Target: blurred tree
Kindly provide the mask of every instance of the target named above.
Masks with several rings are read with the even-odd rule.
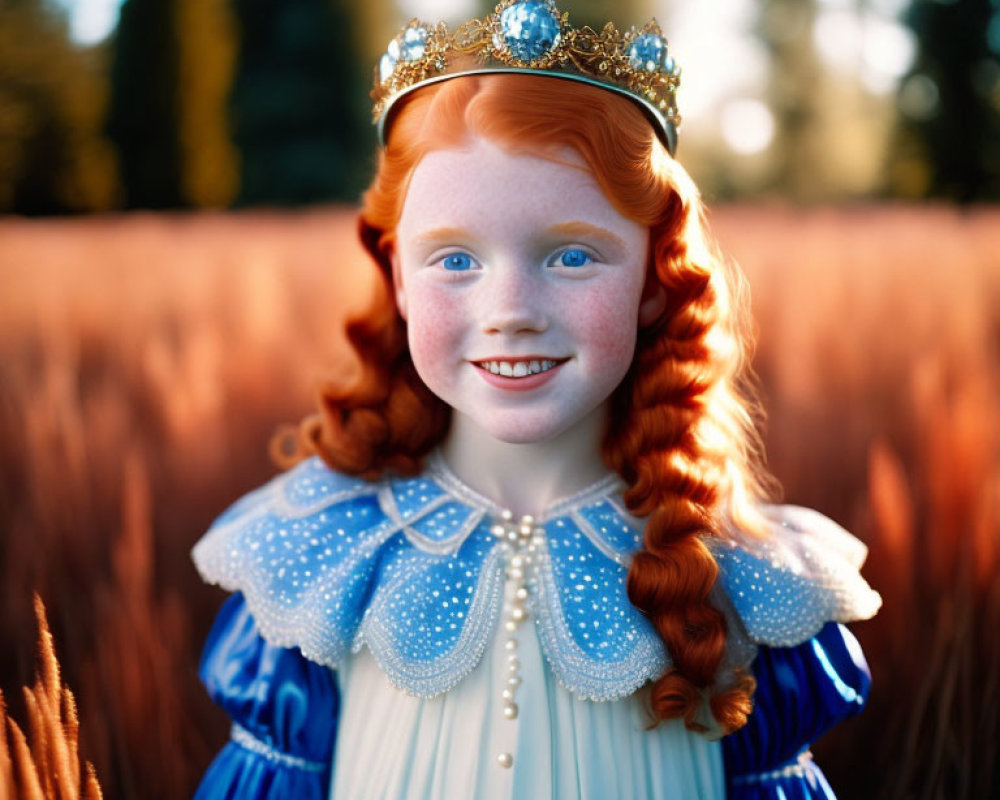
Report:
[[[368,80],[372,77],[372,70],[386,47],[388,42],[408,20],[402,19],[400,9],[395,0],[366,0],[366,2],[356,4],[352,11],[357,34],[353,39],[357,53],[364,68],[361,71],[363,79]]]
[[[178,30],[179,57],[178,119],[181,165],[180,189],[184,203],[199,207],[225,207],[234,200],[239,182],[237,156],[231,141],[228,116],[228,97],[232,82],[237,48],[235,26],[230,0],[178,0],[176,25]]]
[[[369,176],[374,138],[368,121],[370,68],[357,53],[351,5],[345,0],[234,0],[241,31],[241,45],[232,99],[235,142],[240,151],[242,180],[238,201],[239,205],[272,204],[297,204],[335,199],[355,200]]]
[[[77,49],[69,41],[65,18],[60,8],[43,0],[5,0],[0,6],[0,212],[43,214],[105,210],[115,205],[117,189],[116,165],[109,143],[102,138],[101,119],[106,101],[104,52],[101,48]]]
[[[234,22],[229,0],[127,0],[123,5],[114,41],[113,100],[108,126],[120,151],[127,208],[224,207],[232,203],[238,188],[237,156],[231,141],[228,117],[228,97],[232,82],[236,47]]]
[[[945,197],[964,202],[1000,198],[1000,16],[1000,4],[995,0],[914,0],[905,19],[918,38],[919,52],[913,70],[901,83],[897,101],[901,114],[891,172],[892,189],[905,196]]]
[[[112,69],[112,98],[107,129],[118,148],[126,208],[176,208],[182,204],[181,169],[182,158],[178,128],[179,43],[175,24],[175,0],[125,0],[121,8],[118,27],[114,37],[114,55]]]
[[[815,0],[767,0],[760,4],[758,31],[772,58],[766,99],[777,123],[775,136],[765,159],[760,160],[756,187],[745,180],[744,170],[733,170],[733,176],[720,182],[734,194],[752,188],[807,202],[864,197],[883,188],[887,152],[893,124],[892,100],[866,87],[860,69],[863,57],[858,51],[853,68],[824,62],[817,45],[818,37],[831,35],[822,25],[823,10]],[[863,13],[868,0],[856,0],[854,10],[857,25],[865,26]],[[848,50],[859,47],[859,41],[840,41],[833,44]]]
[[[770,188],[797,198],[814,196],[817,188],[814,171],[816,160],[813,144],[813,132],[819,127],[823,99],[819,90],[822,74],[810,33],[815,22],[816,12],[814,0],[765,0],[760,7],[759,32],[772,57],[769,104],[777,123],[772,152],[780,154],[772,163],[768,182]]]
[[[654,16],[653,3],[648,0],[621,0],[617,3],[610,0],[563,0],[558,4],[561,10],[569,12],[571,21],[576,26],[589,25],[599,31],[607,21],[613,21],[619,30],[625,30],[634,25],[638,28]],[[486,14],[495,8],[496,2],[487,2]]]

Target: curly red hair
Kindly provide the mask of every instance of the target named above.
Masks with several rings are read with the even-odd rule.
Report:
[[[652,236],[646,288],[655,280],[666,290],[666,307],[654,323],[639,331],[633,366],[611,399],[611,416],[602,457],[629,484],[624,499],[631,512],[647,518],[643,550],[636,553],[628,574],[628,597],[651,620],[672,657],[673,667],[652,685],[651,706],[658,719],[682,718],[689,728],[703,730],[697,715],[707,695],[714,720],[727,732],[742,727],[751,708],[752,680],[744,674],[718,676],[728,634],[723,613],[708,601],[719,571],[702,537],[723,534],[730,523],[754,533],[764,529],[754,508],[771,488],[759,436],[760,409],[747,359],[752,342],[746,287],[741,274],[707,245],[702,207],[695,187],[681,167],[667,153],[637,105],[615,94],[566,80],[509,74],[465,77],[427,86],[408,97],[396,115],[374,179],[365,196],[359,225],[362,241],[380,268],[382,279],[370,312],[348,325],[348,336],[359,357],[359,374],[349,382],[322,386],[319,413],[303,421],[293,461],[316,452],[334,469],[371,478],[384,472],[413,473],[448,431],[451,410],[421,383],[408,354],[405,326],[393,304],[389,255],[411,173],[428,151],[459,146],[476,134],[513,151],[554,157],[568,146],[579,152],[608,198],[622,214],[649,227]]]

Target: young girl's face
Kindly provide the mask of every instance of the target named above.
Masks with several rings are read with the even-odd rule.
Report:
[[[648,312],[640,312],[648,250],[648,229],[620,214],[608,201],[579,157],[569,149],[559,154],[566,163],[506,151],[477,137],[467,149],[433,151],[423,158],[412,174],[398,227],[392,260],[397,304],[407,322],[410,351],[418,374],[434,393],[497,440],[520,443],[550,440],[603,410],[604,404],[630,367],[638,329]]]

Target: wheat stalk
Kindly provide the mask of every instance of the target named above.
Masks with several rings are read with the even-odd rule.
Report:
[[[28,719],[28,737],[15,721],[8,716],[2,693],[0,693],[0,800],[101,800],[102,794],[92,765],[87,761],[81,773],[79,758],[79,723],[75,699],[70,689],[62,685],[59,666],[43,603],[36,593],[34,603],[39,636],[38,647],[38,668],[34,687],[23,687]]]

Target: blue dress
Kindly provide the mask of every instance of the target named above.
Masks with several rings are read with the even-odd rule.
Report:
[[[463,484],[436,457],[422,476],[371,483],[332,472],[314,458],[234,504],[195,547],[195,560],[205,578],[237,593],[223,606],[206,646],[200,671],[210,694],[234,719],[232,738],[202,780],[197,797],[326,798],[337,784],[345,797],[361,765],[338,746],[338,721],[344,743],[357,743],[359,703],[341,695],[336,666],[346,678],[366,656],[385,674],[386,692],[406,692],[370,703],[416,704],[418,714],[476,682],[498,637],[505,587],[510,590],[512,554],[524,553],[505,539],[500,510]],[[809,743],[840,720],[861,710],[869,689],[868,670],[855,640],[840,623],[872,616],[880,601],[857,573],[865,548],[816,512],[786,506],[767,508],[775,533],[768,542],[731,539],[708,541],[720,566],[719,596],[713,598],[729,618],[728,667],[751,665],[759,685],[748,726],[716,743],[690,733],[631,732],[624,727],[609,742],[583,737],[578,746],[596,751],[546,755],[546,773],[524,759],[524,748],[500,754],[501,768],[473,742],[460,761],[479,758],[500,770],[501,779],[460,785],[493,787],[492,796],[518,796],[518,777],[552,788],[550,796],[603,796],[611,773],[594,767],[616,741],[653,742],[650,756],[618,776],[617,796],[655,796],[649,781],[675,787],[662,796],[757,798],[833,797],[808,752]],[[628,603],[623,584],[630,554],[641,546],[641,524],[622,508],[618,478],[610,477],[554,506],[536,521],[523,586],[530,631],[521,648],[536,641],[552,697],[575,708],[577,726],[601,728],[589,719],[628,719],[619,712],[671,663],[647,620]],[[417,796],[452,796],[440,783],[423,782],[439,752],[408,766],[398,796],[415,796],[415,785],[430,787]],[[656,741],[682,742],[696,767],[687,778],[669,760],[673,747],[656,751]],[[531,704],[520,713],[527,738],[551,712]],[[540,680],[529,670],[525,687]]]

